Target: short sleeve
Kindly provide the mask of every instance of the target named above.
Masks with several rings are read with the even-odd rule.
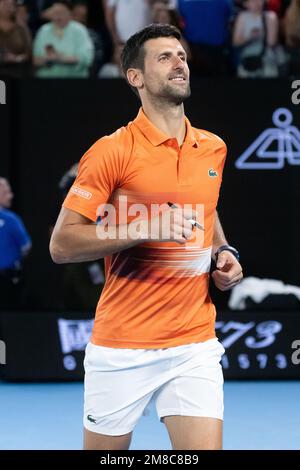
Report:
[[[115,189],[119,186],[121,179],[121,160],[122,158],[121,151],[118,145],[108,137],[104,137],[95,143],[85,154],[80,161],[78,171],[78,175],[69,191],[65,200],[63,203],[63,207],[67,208],[79,213],[95,222],[97,218],[97,210],[100,205],[106,203]]]
[[[74,28],[74,33],[73,42],[76,47],[76,51],[74,55],[78,57],[80,62],[79,62],[78,66],[89,66],[92,64],[94,56],[94,46],[90,37],[88,31],[85,26],[81,25],[76,25],[76,28]]]
[[[221,182],[222,180],[223,172],[227,155],[227,146],[223,140],[219,137],[215,136],[217,138],[216,143],[217,141],[217,145],[215,149],[215,153],[216,159],[215,168],[217,171],[221,176]]]
[[[42,26],[38,31],[34,40],[33,47],[33,56],[36,57],[44,56],[45,54],[45,43],[46,45],[48,35],[45,26]]]

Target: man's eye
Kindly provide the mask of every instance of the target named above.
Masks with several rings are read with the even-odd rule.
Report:
[[[162,61],[164,61],[169,58],[166,56],[161,56],[160,59]]]

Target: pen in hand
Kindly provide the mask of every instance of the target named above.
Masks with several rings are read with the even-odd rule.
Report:
[[[196,227],[204,231],[205,230],[203,225],[200,224],[200,223],[193,219],[189,219],[189,222],[194,226],[192,227]],[[174,209],[179,208],[171,202],[169,202],[167,203],[170,208]]]

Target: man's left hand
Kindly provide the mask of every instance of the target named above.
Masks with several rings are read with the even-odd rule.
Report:
[[[241,281],[243,277],[242,267],[234,255],[229,251],[224,250],[219,254],[216,266],[218,268],[212,272],[212,277],[217,288],[223,291],[231,289]]]

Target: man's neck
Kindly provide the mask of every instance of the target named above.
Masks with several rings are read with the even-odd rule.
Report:
[[[171,138],[176,138],[180,147],[182,145],[185,138],[186,128],[183,104],[176,106],[156,106],[148,101],[147,103],[142,103],[144,112],[147,117],[152,123],[156,127]]]

